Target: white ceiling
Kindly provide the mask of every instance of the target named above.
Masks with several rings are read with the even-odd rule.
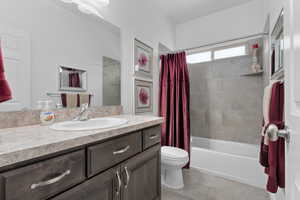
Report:
[[[167,16],[176,23],[182,23],[199,17],[204,16],[226,9],[246,3],[252,1],[250,0],[153,0],[153,1],[160,10]]]

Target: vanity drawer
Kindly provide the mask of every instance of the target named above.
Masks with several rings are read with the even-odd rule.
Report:
[[[142,136],[141,132],[137,132],[132,134],[106,142],[96,145],[92,146],[88,148],[88,177],[92,176],[109,168],[133,156],[142,151]]]
[[[159,143],[160,143],[161,139],[161,126],[157,126],[155,127],[154,127],[143,130],[143,148],[144,150]]]
[[[2,187],[4,191],[4,200],[45,200],[85,180],[85,150],[81,150],[72,153],[51,159],[34,164],[21,168],[0,174],[0,178],[2,183]]]

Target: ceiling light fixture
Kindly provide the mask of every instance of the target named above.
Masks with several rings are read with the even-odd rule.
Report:
[[[105,7],[109,5],[109,0],[60,0],[66,3],[72,3],[76,4],[79,10],[84,13],[88,14],[92,14],[97,16],[101,18],[105,18],[100,14],[99,9]]]

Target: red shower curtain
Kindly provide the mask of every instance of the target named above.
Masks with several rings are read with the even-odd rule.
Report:
[[[161,56],[161,62],[160,85],[160,116],[164,117],[165,121],[162,127],[162,145],[167,146],[172,146],[180,148],[186,150],[190,155],[190,94],[189,75],[186,60],[186,56],[185,52],[181,52],[183,53],[171,54]],[[189,167],[189,164],[186,166]]]
[[[70,73],[69,76],[69,87],[71,87],[80,88],[81,86],[80,81],[80,77],[78,73]]]

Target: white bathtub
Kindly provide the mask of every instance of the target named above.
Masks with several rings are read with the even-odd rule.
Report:
[[[260,166],[259,161],[259,146],[255,145],[233,142],[209,139],[197,137],[192,137],[191,158],[191,167],[195,168],[207,173],[223,177],[232,180],[251,185],[257,187],[261,188],[265,188],[266,182],[266,176],[264,173],[264,169]]]

